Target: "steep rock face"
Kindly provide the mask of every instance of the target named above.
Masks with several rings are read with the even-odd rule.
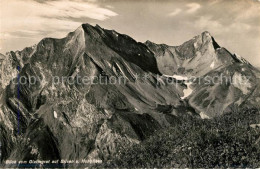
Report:
[[[173,81],[174,85],[168,85],[163,78],[159,80],[157,76],[161,77],[154,55],[146,46],[126,36],[113,31],[103,29],[98,26],[94,27],[85,23],[65,38],[59,39],[48,38],[41,40],[28,56],[20,53],[11,55],[29,59],[18,59],[17,64],[23,66],[19,75],[28,79],[36,77],[35,83],[16,84],[17,78],[6,87],[2,96],[1,119],[1,134],[2,142],[5,146],[3,160],[10,159],[19,159],[23,160],[34,159],[75,159],[98,158],[105,159],[115,151],[116,145],[125,143],[135,144],[144,139],[158,129],[171,124],[173,120],[170,110],[165,112],[164,106],[174,109],[180,113],[178,107],[183,106],[183,102],[179,99],[182,94],[183,85]],[[104,84],[112,77],[117,80],[123,78],[123,82]],[[83,76],[96,77],[87,83],[83,83]],[[73,83],[66,81],[56,83],[56,79],[60,80],[64,78],[70,78]]]

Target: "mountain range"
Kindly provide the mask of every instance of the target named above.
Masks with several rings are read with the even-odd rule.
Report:
[[[204,32],[179,46],[171,46],[164,44],[158,44],[148,41],[144,43],[138,42],[130,37],[112,30],[106,30],[97,25],[83,24],[78,28],[62,39],[44,38],[38,44],[19,51],[12,51],[0,56],[1,67],[0,110],[0,139],[2,147],[2,154],[1,161],[16,159],[23,160],[97,159],[108,160],[116,151],[117,145],[130,146],[138,144],[158,131],[174,124],[183,116],[190,116],[196,118],[208,119],[220,116],[237,107],[259,107],[260,99],[259,70],[237,54],[233,54],[216,42],[209,32]],[[54,84],[52,80],[65,78],[70,78],[73,83],[66,81]],[[123,78],[125,83],[105,83],[112,78],[116,80]],[[97,77],[84,84],[82,77]],[[28,80],[32,77],[37,77],[36,82],[32,84]],[[24,80],[23,84],[20,80]]]

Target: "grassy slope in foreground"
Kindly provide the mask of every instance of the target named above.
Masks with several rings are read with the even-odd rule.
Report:
[[[260,167],[260,129],[250,127],[251,124],[260,124],[260,112],[256,109],[245,109],[243,110],[235,110],[222,116],[209,120],[204,120],[192,118],[190,117],[181,119],[176,125],[158,132],[154,135],[140,144],[125,150],[124,147],[119,148],[117,156],[112,159],[110,163],[112,166],[123,167],[203,167]]]

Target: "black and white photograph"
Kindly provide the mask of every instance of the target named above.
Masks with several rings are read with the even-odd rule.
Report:
[[[0,0],[0,168],[151,168],[260,168],[260,0]]]

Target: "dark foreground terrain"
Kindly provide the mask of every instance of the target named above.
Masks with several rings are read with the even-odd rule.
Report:
[[[128,148],[120,147],[116,156],[112,157],[109,167],[191,167],[202,168],[225,167],[243,167],[255,168],[260,166],[260,112],[256,109],[245,109],[240,111],[235,110],[224,115],[210,120],[204,120],[187,117],[183,118],[176,122],[176,124],[164,130],[158,132],[140,144]],[[251,124],[258,124],[258,128],[257,126]]]

